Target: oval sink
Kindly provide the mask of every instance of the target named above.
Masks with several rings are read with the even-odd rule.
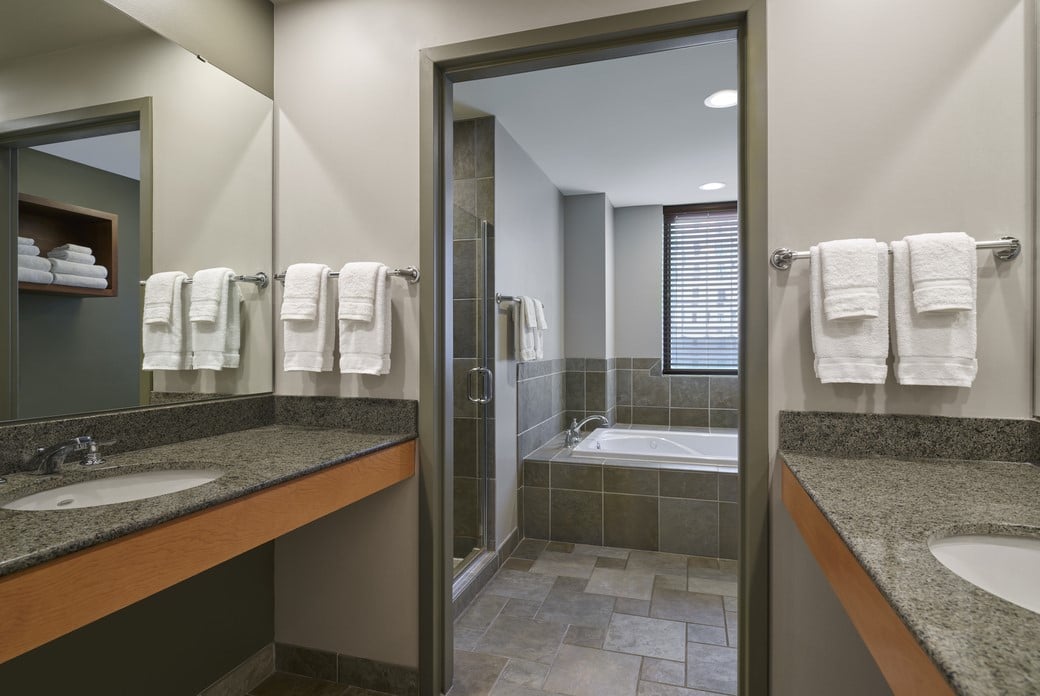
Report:
[[[184,469],[180,470],[158,470],[90,480],[40,492],[17,499],[2,505],[4,509],[24,511],[39,511],[94,507],[155,497],[196,487],[214,481],[225,473],[218,469]]]
[[[961,535],[929,541],[929,549],[940,562],[953,572],[984,590],[1031,611],[1040,613],[1040,539],[1027,537],[996,535]]]

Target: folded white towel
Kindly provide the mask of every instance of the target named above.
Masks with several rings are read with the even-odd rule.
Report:
[[[42,284],[51,284],[54,280],[54,276],[48,272],[36,269],[19,266],[18,271],[18,282],[24,282]]]
[[[35,240],[31,238],[27,237],[18,236],[17,239],[19,245],[24,245],[28,246],[31,245],[35,245]]]
[[[142,370],[186,370],[192,368],[192,361],[187,311],[188,303],[184,302],[182,288],[187,275],[181,272],[166,272],[153,275],[147,279],[145,287],[145,320],[142,331],[143,360]],[[160,311],[160,305],[169,311]],[[166,321],[159,321],[163,314]]]
[[[887,373],[889,314],[887,310],[889,292],[887,247],[883,244],[876,244],[876,272],[878,276],[879,307],[884,307],[887,311],[880,311],[877,317],[867,317],[856,319],[829,320],[825,317],[823,305],[823,283],[819,246],[813,246],[810,250],[810,316],[812,343],[815,356],[814,367],[816,375],[822,383],[855,383],[880,384],[885,382]]]
[[[533,298],[533,304],[535,309],[536,325],[534,329],[535,339],[535,351],[536,359],[544,359],[544,333],[548,327],[545,317],[543,304],[540,299]]]
[[[517,297],[513,307],[515,342],[515,354],[517,362],[523,362],[537,359],[537,339],[536,334],[537,320],[537,311],[532,298],[525,296]],[[534,317],[534,327],[529,326],[528,316]]]
[[[104,278],[98,278],[57,273],[53,273],[54,278],[53,283],[59,285],[90,288],[97,289],[104,289],[108,288],[108,280]]]
[[[18,264],[19,268],[25,268],[43,271],[47,272],[51,272],[51,264],[50,260],[41,257],[33,256],[18,255]]]
[[[225,368],[236,368],[239,364],[241,296],[236,283],[232,281],[235,272],[227,268],[215,268],[197,272],[193,275],[191,306],[189,313],[193,351],[193,368],[219,370]]]
[[[381,273],[385,266],[376,262],[354,262],[345,264],[340,271],[338,282],[338,295],[339,303],[338,316],[339,320],[371,321],[374,315],[377,290]]]
[[[77,263],[60,259],[50,258],[46,260],[52,272],[70,275],[76,275],[97,278],[108,278],[108,270],[105,266]]]
[[[822,272],[824,311],[827,320],[866,317],[877,317],[879,312],[879,301],[877,263],[877,241],[873,239],[848,239],[824,242],[819,245],[820,260]]]
[[[328,265],[312,263],[299,263],[290,265],[285,273],[283,294],[280,313],[280,318],[284,321],[296,320],[303,321],[311,321],[317,319],[318,315],[319,294],[327,289],[323,286],[328,280]]]
[[[893,260],[893,286],[895,373],[899,384],[970,387],[977,372],[976,348],[977,344],[976,312],[974,308],[977,284],[976,253],[971,255],[972,262],[969,274],[973,308],[967,311],[949,312],[920,312],[913,301],[911,274],[912,256],[908,242],[892,242]]]
[[[47,257],[55,259],[59,259],[87,265],[93,265],[96,261],[95,256],[79,253],[72,251],[56,249],[48,252]]]
[[[287,303],[283,299],[281,316],[284,331],[283,362],[283,371],[297,371],[322,372],[331,371],[333,365],[334,329],[336,320],[334,303],[331,299],[331,291],[329,287],[330,267],[320,264],[296,264],[290,266],[286,273],[286,287],[288,291],[290,275],[295,271],[310,274],[312,265],[318,267],[314,285],[317,294],[314,300],[314,314],[312,318],[297,318],[293,315],[287,316],[285,309]],[[296,266],[305,266],[309,268],[300,269]]]
[[[385,266],[380,265],[377,274],[372,319],[368,321],[347,319],[340,316],[338,323],[340,346],[340,372],[345,373],[356,373],[381,375],[388,374],[390,370],[391,332],[391,305],[387,271]]]
[[[41,252],[38,246],[33,245],[29,245],[19,244],[17,250],[19,256],[30,256],[32,257],[39,256]]]
[[[53,251],[67,251],[85,255],[92,255],[93,251],[92,248],[74,244],[64,244],[54,248]]]
[[[950,232],[909,236],[903,238],[909,250],[914,309],[919,312],[972,311],[975,307],[975,289],[977,262],[977,253],[974,239],[961,232]]]

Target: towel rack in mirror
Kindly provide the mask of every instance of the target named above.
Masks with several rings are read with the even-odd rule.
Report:
[[[232,280],[239,282],[252,283],[256,285],[261,289],[267,288],[270,282],[269,275],[262,271],[259,271],[251,275],[239,275],[233,276]],[[182,282],[185,284],[190,284],[194,281],[189,277]],[[146,280],[142,280],[139,285],[143,286],[146,285]]]
[[[415,284],[419,282],[420,278],[420,273],[419,269],[413,266],[388,270],[387,275],[394,276],[405,277],[409,284]],[[284,282],[285,276],[285,272],[274,275],[275,280]],[[329,277],[337,277],[340,275],[338,271],[331,271]]]
[[[980,241],[976,242],[976,249],[993,249],[995,258],[1006,261],[1016,259],[1021,251],[1021,242],[1013,236],[1005,236],[997,240]],[[788,270],[794,260],[809,259],[810,251],[794,251],[788,248],[776,248],[771,254],[769,260],[771,266],[778,270]]]

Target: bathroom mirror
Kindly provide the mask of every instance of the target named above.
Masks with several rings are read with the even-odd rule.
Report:
[[[102,248],[93,255],[113,266],[107,295],[19,287],[15,273],[7,275],[2,309],[7,330],[0,342],[0,379],[7,392],[0,414],[2,420],[36,418],[272,391],[273,372],[271,290],[242,282],[240,365],[222,370],[141,371],[141,282],[152,272],[179,270],[189,274],[208,267],[229,267],[239,274],[272,273],[272,100],[100,0],[5,0],[0,35],[0,166],[13,186],[4,186],[5,207],[20,220],[48,206],[116,214],[117,231],[108,236],[82,238]],[[102,124],[102,133],[67,129],[63,120],[112,109],[117,104],[133,109],[140,126]],[[5,222],[2,259],[14,270],[17,243]],[[45,132],[27,141],[11,136],[41,123]],[[79,242],[74,231],[50,242]],[[112,200],[118,188],[126,204]]]

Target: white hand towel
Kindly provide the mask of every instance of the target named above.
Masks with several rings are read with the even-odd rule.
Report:
[[[914,309],[920,312],[974,311],[977,262],[977,253],[974,239],[961,232],[950,232],[909,236],[903,238],[909,250]]]
[[[96,261],[95,257],[91,255],[78,253],[73,251],[55,249],[48,252],[47,257],[55,259],[59,259],[87,265],[93,265]]]
[[[533,307],[533,301],[528,296],[520,296],[514,301],[513,310],[515,341],[515,354],[517,362],[523,362],[537,359],[536,331],[528,326],[527,318],[528,314],[527,309],[528,304]],[[537,320],[536,315],[532,309],[532,316]]]
[[[822,266],[823,297],[826,320],[863,317],[877,317],[879,313],[879,301],[877,263],[877,241],[873,239],[849,239],[824,242],[819,245],[820,262]]]
[[[376,262],[355,262],[345,264],[341,269],[338,281],[338,293],[339,305],[338,316],[339,320],[372,321],[374,315],[377,290],[384,265]]]
[[[325,285],[328,279],[329,266],[313,263],[290,264],[285,275],[280,317],[284,321],[312,321],[318,318],[319,294],[326,291]]]
[[[54,273],[54,284],[59,285],[90,288],[97,289],[104,289],[108,288],[108,280],[104,278],[87,277],[85,276]]]
[[[281,317],[284,331],[283,364],[284,371],[297,371],[324,372],[331,371],[333,364],[334,330],[335,323],[334,304],[330,298],[329,278],[330,270],[328,266],[316,264],[297,264],[289,267],[286,274],[286,287],[288,291],[289,277],[295,266],[319,266],[320,270],[316,277],[315,289],[318,295],[314,298],[315,312],[312,319],[287,318],[284,299]],[[309,274],[311,269],[307,269],[301,269]]]
[[[191,293],[191,305],[189,313],[190,322],[217,322],[221,304],[226,300],[230,278],[234,273],[231,269],[222,267],[200,270],[193,275]]]
[[[240,343],[240,307],[241,297],[236,283],[232,281],[235,272],[224,267],[196,272],[193,277],[191,306],[189,313],[193,351],[193,368],[217,370],[238,367],[240,357],[238,350]]]
[[[51,261],[43,257],[18,255],[18,267],[43,271],[47,272],[51,272]]]
[[[391,305],[386,266],[381,266],[377,273],[374,301],[374,311],[371,321],[362,321],[343,318],[341,313],[338,323],[340,346],[340,372],[345,373],[356,373],[381,375],[388,374],[390,370],[391,334]],[[339,289],[342,293],[343,287],[342,283]]]
[[[892,242],[893,260],[893,272],[894,344],[896,377],[899,384],[970,387],[977,372],[976,348],[977,344],[976,310],[953,312],[921,312],[914,304],[911,279],[912,255],[908,242]],[[969,274],[973,308],[975,304],[977,278],[974,267]],[[977,259],[974,252],[971,257],[973,261]]]
[[[28,246],[35,245],[35,240],[31,238],[27,237],[18,236],[17,239],[19,245],[23,245]]]
[[[167,272],[153,275],[145,283],[145,319],[142,331],[143,360],[142,370],[186,370],[192,367],[187,314],[188,304],[183,297],[183,284],[188,276],[181,272]],[[168,311],[166,321],[154,321],[161,317],[157,306],[163,298]],[[149,321],[149,313],[154,320]]]
[[[49,265],[51,272],[72,275],[76,275],[97,278],[108,278],[108,269],[104,266],[83,264],[59,259],[50,258],[46,260]]]
[[[815,373],[822,383],[853,383],[880,384],[885,382],[887,374],[889,311],[880,311],[877,317],[866,317],[857,319],[829,320],[825,317],[823,305],[823,285],[819,246],[810,248],[810,313],[811,333],[815,359],[814,363]],[[876,244],[876,265],[878,277],[879,306],[887,309],[889,292],[887,247],[883,244]]]
[[[54,280],[53,275],[48,272],[36,269],[19,266],[18,271],[18,282],[24,282],[42,284],[51,284]]]
[[[525,324],[528,329],[537,329],[538,327],[536,303],[534,298],[526,296],[522,296],[524,300],[523,304]]]
[[[540,299],[534,298],[533,303],[535,308],[536,324],[534,331],[535,335],[535,345],[536,359],[544,359],[544,334],[548,327],[544,313],[544,306]]]
[[[92,255],[93,251],[92,248],[74,244],[64,244],[54,248],[53,251],[66,251],[86,255]]]
[[[17,250],[19,256],[26,256],[35,257],[40,255],[40,250],[37,246],[33,245],[29,245],[19,244]]]

